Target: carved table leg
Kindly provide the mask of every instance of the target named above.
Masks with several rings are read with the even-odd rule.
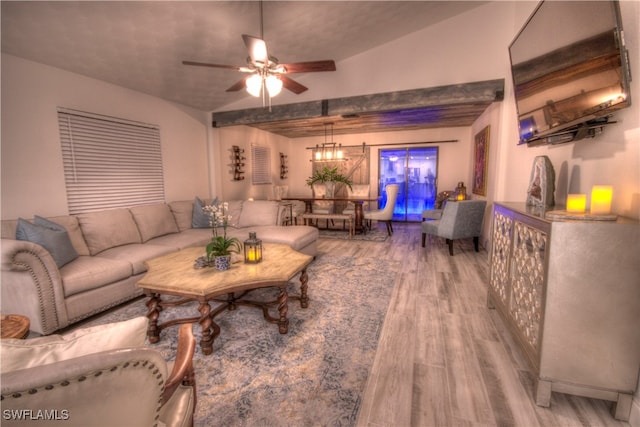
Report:
[[[219,328],[212,320],[209,315],[211,310],[211,308],[208,302],[201,302],[199,307],[199,311],[201,315],[199,321],[201,327],[202,333],[202,338],[200,344],[203,354],[208,355],[212,353],[213,349],[213,342],[214,338],[219,332]],[[214,334],[211,333],[212,326],[213,324]]]
[[[146,303],[147,309],[147,315],[149,322],[148,324],[147,335],[150,343],[155,343],[159,342],[160,338],[160,329],[158,325],[159,312],[161,311],[161,299],[160,294],[154,293],[149,294],[149,299]]]
[[[278,299],[278,304],[279,318],[278,322],[280,334],[288,334],[288,326],[289,320],[287,319],[288,305],[288,294],[285,286],[280,288]]]
[[[237,305],[235,303],[235,298],[234,293],[228,293],[227,299],[228,303],[228,309],[229,311],[233,311],[237,309]]]
[[[300,304],[302,308],[308,308],[308,305],[309,301],[307,293],[308,285],[308,275],[305,267],[301,272],[300,275],[300,279],[301,285],[300,289],[301,291],[300,300]]]

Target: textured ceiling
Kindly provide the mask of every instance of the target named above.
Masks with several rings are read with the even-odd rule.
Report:
[[[255,2],[235,1],[152,1],[130,2],[110,1],[54,2],[2,1],[1,20],[2,51],[14,55],[112,83],[205,111],[217,110],[248,95],[244,91],[229,93],[224,91],[241,78],[243,74],[230,70],[183,66],[180,61],[185,60],[244,66],[247,53],[241,37],[243,33],[260,36],[259,4]],[[264,3],[264,37],[271,52],[283,63],[330,59],[337,62],[480,5],[485,2],[467,1],[268,1]]]

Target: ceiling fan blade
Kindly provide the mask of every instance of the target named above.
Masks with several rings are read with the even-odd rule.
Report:
[[[187,65],[196,66],[200,66],[216,68],[220,68],[231,69],[239,71],[244,67],[236,66],[226,65],[207,63],[198,62],[190,61],[182,61],[182,64]]]
[[[300,62],[296,63],[284,64],[280,64],[280,66],[284,66],[286,70],[286,73],[298,73],[313,72],[332,71],[336,71],[335,61],[331,60],[322,60],[320,61]]]
[[[246,80],[251,76],[249,75],[243,78],[227,89],[226,92],[230,92],[239,91],[246,88]]]
[[[295,81],[294,80],[283,75],[280,75],[279,78],[283,82],[283,86],[287,89],[291,91],[296,94],[299,94],[307,90],[308,88]]]
[[[268,65],[269,59],[267,51],[266,44],[262,39],[249,35],[243,34],[242,37],[246,46],[247,46],[252,63],[257,64],[261,64]]]

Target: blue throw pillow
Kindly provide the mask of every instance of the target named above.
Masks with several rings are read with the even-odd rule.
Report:
[[[33,224],[19,217],[16,233],[16,240],[29,241],[40,245],[49,252],[59,268],[79,257],[72,244],[66,229],[58,224],[47,220],[41,217],[35,216]]]
[[[203,209],[206,204],[200,199],[196,196],[194,203],[192,218],[192,228],[211,228],[210,219],[210,215]]]

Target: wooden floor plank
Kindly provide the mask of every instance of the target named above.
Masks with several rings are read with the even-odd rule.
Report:
[[[617,421],[610,415],[611,402],[553,393],[550,408],[537,407],[534,402],[535,379],[523,355],[498,314],[486,306],[486,293],[489,276],[489,258],[486,249],[476,253],[471,240],[455,241],[453,257],[449,255],[448,248],[443,239],[428,237],[425,248],[421,247],[421,229],[419,223],[394,223],[394,234],[384,242],[319,239],[319,253],[341,253],[346,256],[382,258],[398,261],[396,284],[391,296],[376,355],[364,393],[356,425],[361,427],[452,426],[578,427],[582,426],[629,427],[629,423]]]

